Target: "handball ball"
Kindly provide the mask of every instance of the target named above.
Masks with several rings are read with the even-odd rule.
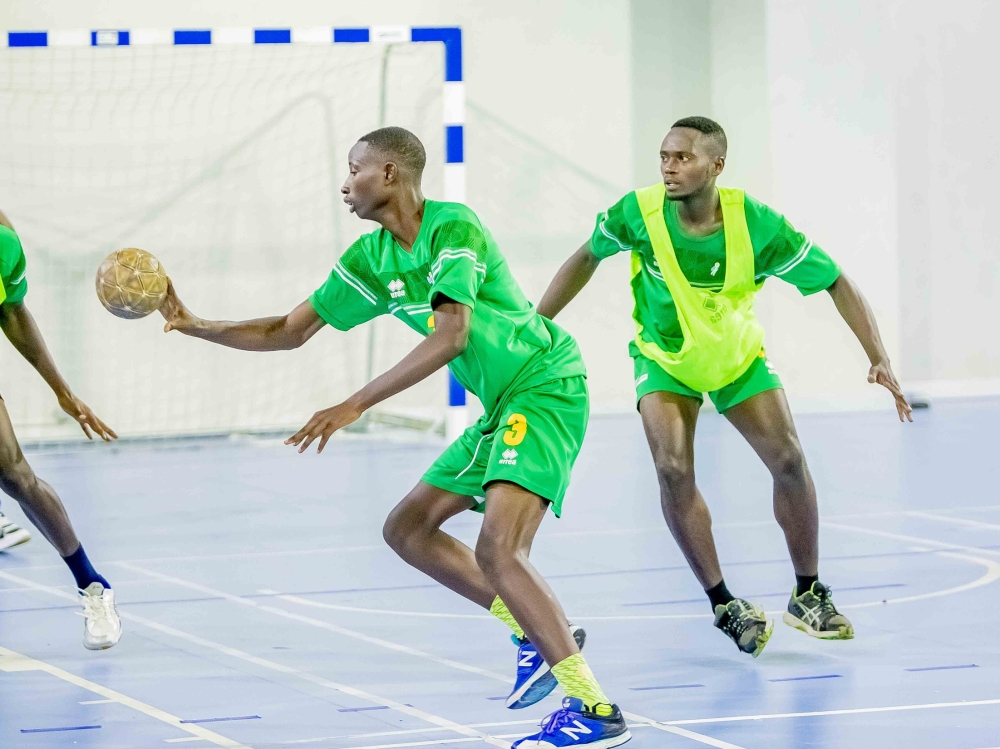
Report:
[[[115,316],[125,319],[135,319],[143,317],[159,309],[166,296],[168,279],[160,262],[149,252],[134,247],[113,252],[105,258],[98,269],[96,277],[96,293],[102,305]]]

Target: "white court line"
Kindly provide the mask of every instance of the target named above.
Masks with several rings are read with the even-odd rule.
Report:
[[[122,561],[119,566],[185,587],[218,597],[231,602],[338,633],[395,651],[427,659],[442,665],[494,679],[509,684],[514,683],[514,679],[497,673],[452,660],[439,657],[432,654],[334,625],[327,622],[295,614],[285,610],[189,581],[149,570]],[[649,724],[659,730],[683,736],[718,749],[743,749],[736,745],[723,742],[678,728],[671,727],[633,713],[622,712],[627,719]]]
[[[943,590],[873,602],[850,604],[840,606],[839,609],[857,609],[875,607],[884,605],[904,603],[945,596],[959,593],[990,584],[1000,578],[1000,563],[989,559],[951,552],[940,551],[936,552],[936,556],[962,560],[981,564],[986,567],[987,571],[983,576],[971,582]]]
[[[918,511],[910,511],[905,513],[906,516],[936,521],[950,523],[963,526],[988,530],[1000,530],[1000,524],[984,522],[966,518],[948,516],[926,512]]]
[[[818,711],[737,716],[669,721],[669,725],[698,725],[716,723],[741,722],[781,719],[877,713],[967,707],[994,705],[1000,705],[1000,699],[917,704]]]
[[[84,705],[90,705],[109,704],[117,702],[112,699],[101,699],[99,700],[91,700],[81,701],[77,704]]]
[[[105,697],[110,702],[116,702],[202,739],[209,741],[218,746],[234,749],[250,749],[244,745],[198,725],[181,723],[181,719],[173,715],[98,684],[82,678],[48,663],[31,658],[0,646],[0,670],[5,672],[42,671],[69,683]]]
[[[945,550],[966,552],[973,555],[981,554],[1000,555],[1000,550],[987,549],[908,535],[857,526],[821,521],[821,525],[831,528],[861,533],[905,542],[930,546]]]
[[[378,705],[382,705],[461,735],[477,737],[484,742],[505,749],[509,749],[509,742],[498,740],[453,721],[372,693],[311,674],[292,667],[262,658],[229,646],[212,641],[128,612],[121,612],[121,618],[199,646],[211,649],[246,662],[277,672]],[[57,597],[76,601],[79,595],[64,592],[0,570],[0,577],[19,584],[33,587],[37,590]],[[183,724],[192,728],[201,727],[190,724]]]
[[[492,615],[456,614],[433,612],[399,611],[348,606],[318,602],[292,595],[278,594],[276,598],[301,605],[325,609],[361,613],[370,613],[374,614],[434,618],[440,618],[490,620],[495,619]],[[260,590],[259,593],[273,594],[279,592],[268,590]]]
[[[295,621],[306,624],[398,652],[434,661],[442,665],[480,675],[495,677],[494,673],[476,667],[383,639],[371,636],[327,622],[291,612],[250,599],[179,578],[144,569],[127,563],[121,562],[117,565],[131,570],[147,574],[154,578],[216,597],[244,606],[262,611]]]
[[[165,743],[181,743],[197,741],[202,740],[196,737],[186,737],[182,738],[165,739]]]

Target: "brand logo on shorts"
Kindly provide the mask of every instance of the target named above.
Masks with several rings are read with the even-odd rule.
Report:
[[[716,262],[712,268],[709,274],[713,277],[716,275],[719,270],[721,266],[719,262]]]
[[[509,465],[516,465],[517,461],[518,453],[515,449],[507,449],[502,453],[502,457],[499,461],[500,464]]]
[[[389,282],[388,287],[392,298],[396,298],[405,296],[405,285],[403,281],[399,279],[394,280]]]

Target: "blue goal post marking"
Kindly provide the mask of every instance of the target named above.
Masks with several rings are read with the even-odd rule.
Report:
[[[462,31],[460,27],[430,27],[384,26],[340,28],[326,26],[305,28],[125,29],[45,30],[9,31],[6,35],[7,46],[12,48],[88,46],[97,47],[129,47],[155,45],[274,44],[442,43],[444,52],[443,124],[445,132],[444,197],[446,201],[465,202],[466,182],[464,151],[465,99],[463,71]],[[466,406],[466,391],[449,370],[448,406]]]

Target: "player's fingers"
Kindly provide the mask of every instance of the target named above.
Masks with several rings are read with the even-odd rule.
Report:
[[[330,429],[328,430],[324,430],[323,434],[318,446],[317,453],[322,453],[324,448],[328,442],[335,430]]]
[[[300,446],[298,451],[300,454],[306,451],[310,445],[315,439],[315,435],[309,434]]]
[[[302,439],[304,435],[304,428],[284,441],[286,445],[298,445]]]
[[[81,420],[79,423],[87,438],[92,440],[93,436],[89,426],[86,421]]]
[[[118,439],[118,436],[114,430],[101,420],[99,418],[95,417],[101,426],[105,433],[112,439]]]

